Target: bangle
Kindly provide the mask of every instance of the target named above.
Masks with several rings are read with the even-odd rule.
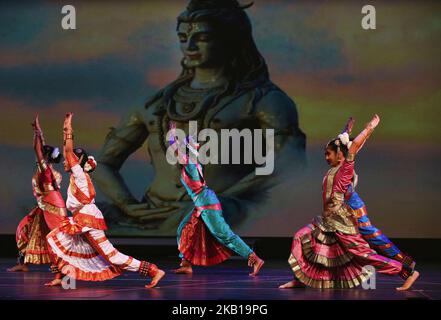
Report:
[[[67,140],[73,140],[74,137],[72,133],[66,133],[68,134],[64,134],[64,139]]]
[[[346,155],[346,160],[349,162],[351,162],[355,160],[355,153],[348,153],[347,157]]]

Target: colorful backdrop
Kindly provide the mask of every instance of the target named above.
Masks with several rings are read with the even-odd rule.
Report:
[[[356,1],[257,1],[248,12],[253,24],[254,38],[269,67],[272,80],[294,99],[298,108],[301,128],[308,136],[307,154],[309,166],[297,189],[288,191],[281,185],[279,194],[268,207],[268,213],[248,223],[238,231],[245,236],[288,236],[321,211],[321,179],[327,168],[323,156],[323,145],[338,133],[348,116],[353,115],[358,121],[356,131],[376,112],[383,118],[381,124],[360,155],[357,170],[360,177],[359,192],[367,204],[373,222],[391,237],[441,238],[439,200],[441,185],[440,173],[441,153],[440,143],[441,63],[441,4],[436,2],[389,2],[371,1],[377,12],[376,30],[365,31],[361,27],[361,9],[364,3]],[[177,77],[180,54],[175,30],[176,17],[186,5],[186,1],[168,1],[85,2],[71,1],[77,12],[77,30],[64,30],[60,27],[62,2],[1,2],[0,7],[0,177],[0,233],[14,233],[17,223],[34,204],[30,182],[34,167],[31,122],[35,113],[39,112],[47,143],[60,144],[63,115],[68,111],[75,111],[76,140],[93,153],[98,151],[108,131],[132,107],[143,104],[146,98]],[[140,198],[153,171],[148,164],[148,156],[143,148],[131,157],[122,170],[130,186]]]

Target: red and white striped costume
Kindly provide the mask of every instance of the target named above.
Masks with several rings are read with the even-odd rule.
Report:
[[[118,251],[107,238],[104,232],[107,228],[103,215],[95,204],[95,190],[89,176],[78,163],[71,167],[71,175],[66,206],[73,213],[73,217],[66,218],[59,227],[48,234],[47,239],[54,261],[60,271],[64,273],[68,272],[70,276],[78,280],[95,281],[102,281],[113,278],[119,275],[125,270],[136,272],[151,276],[155,272],[156,266],[147,262],[137,260]],[[62,270],[67,266],[71,268]]]

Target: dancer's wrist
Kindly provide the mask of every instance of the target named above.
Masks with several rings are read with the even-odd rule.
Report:
[[[71,133],[64,133],[64,140],[73,140],[74,138],[73,132],[69,132]]]

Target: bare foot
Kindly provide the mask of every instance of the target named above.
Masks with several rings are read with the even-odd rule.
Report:
[[[193,272],[192,266],[191,265],[189,266],[182,266],[177,269],[173,270],[173,273],[178,274],[192,274]]]
[[[147,288],[152,288],[156,286],[161,279],[165,276],[165,272],[163,270],[159,269],[158,270],[156,274],[152,279],[150,283],[147,285],[144,286]]]
[[[55,278],[57,279],[54,279],[51,281],[47,283],[45,283],[45,286],[51,286],[49,287],[56,286],[61,286],[62,282],[62,279]]]
[[[253,272],[248,275],[252,276],[256,276],[257,275],[264,264],[264,260],[261,259],[257,257],[257,261],[253,264]]]
[[[405,291],[411,288],[411,287],[418,278],[419,277],[419,273],[418,271],[414,271],[412,275],[408,278],[406,280],[403,285],[403,286],[396,288],[396,290],[401,291]]]
[[[293,280],[291,281],[279,286],[279,288],[283,289],[290,288],[304,288],[305,286],[304,284],[297,280]]]
[[[25,264],[18,264],[14,266],[15,267],[9,268],[6,270],[9,272],[27,272],[29,271],[29,267]]]

